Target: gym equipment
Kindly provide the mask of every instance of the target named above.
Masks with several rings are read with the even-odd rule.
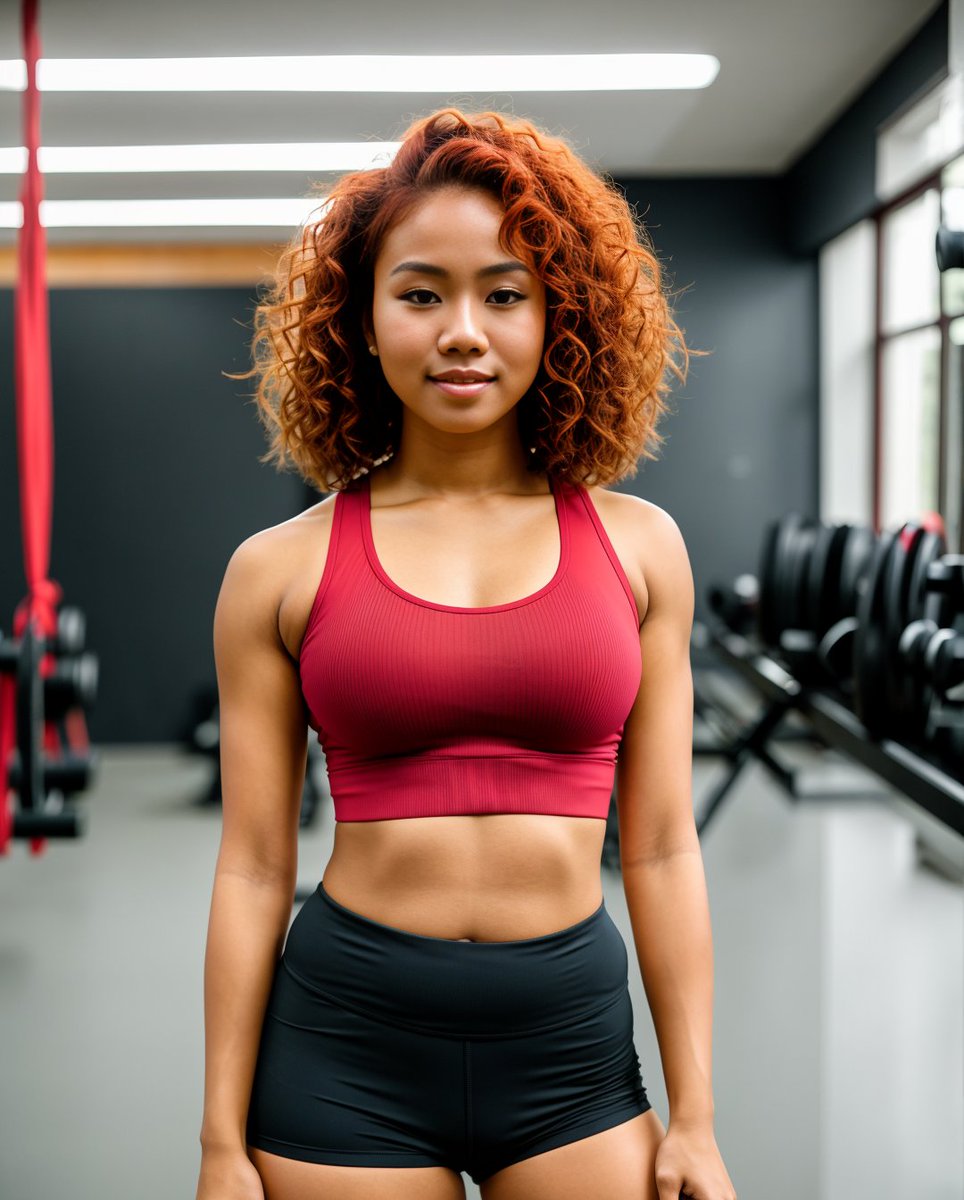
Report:
[[[23,34],[27,79],[23,111],[27,165],[21,190],[22,225],[18,238],[18,268],[15,295],[15,389],[22,545],[27,594],[15,610],[11,637],[0,636],[0,854],[7,854],[9,838],[29,838],[31,854],[41,854],[46,836],[77,837],[84,828],[69,799],[89,784],[95,760],[88,743],[84,711],[92,705],[97,689],[97,659],[83,651],[86,633],[84,615],[76,608],[58,609],[63,589],[48,576],[53,485],[53,442],[45,230],[38,217],[44,184],[39,170],[40,108],[36,69],[40,54],[36,0],[23,0]]]
[[[845,532],[836,584],[830,580],[824,585],[829,594],[838,596],[838,604],[831,623],[825,629],[816,648],[817,657],[831,678],[843,692],[851,695],[853,688],[853,647],[857,624],[856,612],[858,597],[871,564],[878,539],[869,528],[861,526],[840,526]],[[830,619],[830,613],[823,609],[822,618]],[[830,570],[834,570],[834,558],[830,556]]]
[[[745,574],[738,577],[731,586],[711,585],[707,593],[709,605],[712,611],[718,615],[727,627],[738,633],[748,633],[758,621],[760,594],[759,582],[754,575]]]
[[[7,763],[6,786],[16,792],[17,804],[11,815],[10,833],[14,838],[77,837],[85,830],[81,816],[67,801],[90,785],[97,759],[88,745],[82,713],[94,704],[97,685],[97,659],[91,653],[63,653],[83,646],[84,618],[79,609],[64,609],[57,634],[45,641],[34,622],[27,622],[18,641],[0,636],[0,670],[15,683],[16,746]]]
[[[940,596],[937,592],[928,615],[925,589],[929,568],[946,550],[943,531],[937,521],[929,525],[907,522],[897,530],[883,533],[859,600],[853,654],[855,711],[871,737],[891,736],[910,743],[921,739],[926,727],[930,696],[898,651],[905,627],[929,616],[931,620],[940,615]]]
[[[926,577],[920,585],[924,593],[924,616],[909,623],[900,634],[897,648],[901,687],[907,696],[907,704],[927,715],[923,737],[951,755],[964,756],[964,555],[947,555],[928,563]]]
[[[777,522],[771,523],[766,530],[759,573],[760,589],[758,612],[758,627],[759,635],[764,644],[778,648],[781,630],[790,626],[785,614],[786,590],[784,583],[785,569],[784,565],[789,555],[789,546],[795,532],[804,525],[804,520],[798,513],[790,513]]]
[[[767,527],[759,570],[760,584],[757,627],[761,641],[780,655],[801,682],[831,684],[847,689],[851,673],[851,642],[859,587],[877,541],[871,530],[861,526],[819,524],[792,512]]]
[[[694,711],[710,734],[693,751],[728,759],[729,769],[704,800],[696,825],[701,835],[748,761],[761,763],[792,800],[838,797],[866,793],[864,780],[815,787],[776,758],[772,748],[792,735],[791,717],[797,717],[797,736],[843,751],[900,790],[954,830],[964,831],[964,555],[946,553],[943,520],[934,512],[877,536],[867,527],[819,524],[792,512],[765,528],[756,602],[746,576],[737,588],[710,587],[707,598],[717,621],[709,626],[694,622],[694,644],[710,647],[765,698],[762,710],[736,702],[720,678],[694,672]]]
[[[746,682],[762,703],[761,712],[751,714],[733,739],[716,748],[730,763],[729,773],[698,809],[700,835],[744,766],[754,759],[766,767],[793,801],[833,800],[868,793],[860,778],[836,783],[830,775],[830,786],[808,787],[802,774],[775,762],[769,748],[779,738],[782,724],[792,718],[802,721],[812,740],[840,752],[906,796],[909,800],[956,833],[964,836],[964,756],[960,742],[953,757],[942,758],[930,747],[910,748],[892,738],[869,738],[865,727],[843,701],[821,689],[803,686],[755,642],[717,626],[694,622],[694,638]],[[964,648],[958,642],[949,676],[960,679]],[[717,705],[717,697],[708,691],[704,695],[705,703]]]

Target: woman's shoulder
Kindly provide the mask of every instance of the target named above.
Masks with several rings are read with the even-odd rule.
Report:
[[[336,494],[331,494],[326,498],[285,520],[257,531],[247,536],[235,549],[232,558],[238,558],[272,575],[283,574],[286,566],[291,560],[292,555],[302,545],[316,541],[319,536],[330,534]]]
[[[620,492],[601,486],[592,486],[585,489],[592,500],[602,520],[608,519],[623,528],[644,545],[654,540],[661,545],[668,540],[681,540],[682,536],[676,521],[668,511],[649,500],[631,493]]]
[[[332,494],[288,519],[250,534],[234,549],[225,578],[233,576],[238,587],[244,590],[248,603],[261,609],[261,616],[275,625],[287,652],[296,659],[317,583],[327,555],[337,494]]]
[[[645,615],[654,593],[662,590],[661,580],[677,581],[689,571],[688,557],[682,534],[675,520],[668,511],[653,502],[634,494],[614,491],[602,486],[592,486],[586,490],[631,583],[641,614]]]

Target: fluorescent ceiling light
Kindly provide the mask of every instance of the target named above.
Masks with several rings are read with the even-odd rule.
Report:
[[[207,58],[85,59],[39,59],[37,70],[38,88],[44,91],[255,92],[260,91],[454,93],[501,91],[524,92],[557,92],[704,88],[714,81],[720,69],[719,59],[707,54],[630,54],[498,55],[446,55],[424,56],[378,55]],[[25,90],[26,68],[24,60],[0,60],[0,89]]]
[[[327,206],[323,197],[309,198],[120,200],[88,200],[40,201],[40,221],[45,228],[116,227],[218,227],[241,226],[293,227],[302,226],[314,213],[316,221]],[[22,227],[22,204],[18,201],[0,203],[0,228],[18,228]]]
[[[38,165],[43,173],[96,173],[252,171],[339,171],[372,169],[388,165],[401,143],[395,142],[350,142],[344,143],[101,146],[85,147],[39,147]],[[0,174],[23,174],[27,167],[26,147],[0,147]]]

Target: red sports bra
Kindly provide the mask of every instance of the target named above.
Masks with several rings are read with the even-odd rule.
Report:
[[[366,474],[336,495],[329,550],[300,651],[300,675],[310,723],[324,749],[336,821],[361,821],[464,814],[533,813],[606,818],[613,785],[617,750],[642,677],[638,615],[631,587],[585,487],[550,478],[560,535],[561,555],[553,578],[532,595],[499,605],[472,609],[436,603],[407,593],[388,577],[377,558],[372,537],[369,478]]]

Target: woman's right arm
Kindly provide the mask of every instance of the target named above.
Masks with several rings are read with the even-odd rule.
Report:
[[[214,649],[218,681],[222,799],[222,836],[215,870],[204,970],[205,1071],[203,1120],[200,1135],[202,1158],[198,1197],[248,1195],[257,1177],[246,1155],[245,1129],[261,1028],[274,973],[283,945],[291,914],[297,871],[297,838],[307,757],[307,727],[297,666],[280,639],[277,616],[284,567],[270,529],[243,542],[232,555],[222,583],[214,617]]]

